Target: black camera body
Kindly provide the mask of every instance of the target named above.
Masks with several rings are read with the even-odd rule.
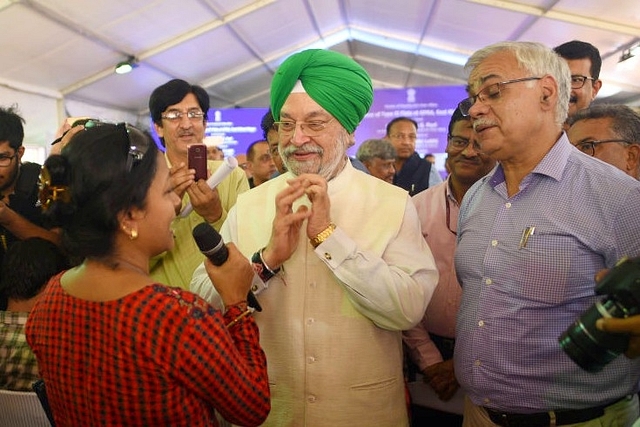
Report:
[[[629,343],[629,334],[604,332],[596,328],[596,321],[601,318],[606,317],[625,318],[640,313],[640,258],[622,260],[613,268],[604,277],[596,286],[595,291],[596,295],[607,295],[603,299],[597,302],[581,315],[559,338],[559,343],[567,355],[582,368],[589,372],[596,373],[602,370],[604,366],[627,350]]]

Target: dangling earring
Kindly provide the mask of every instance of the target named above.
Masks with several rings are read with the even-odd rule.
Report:
[[[138,237],[138,233],[136,229],[132,229],[129,238],[131,239],[129,240],[134,240]]]

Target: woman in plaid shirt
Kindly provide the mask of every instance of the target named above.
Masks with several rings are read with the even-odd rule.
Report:
[[[261,424],[271,408],[265,356],[259,344],[258,329],[247,307],[246,298],[254,272],[248,261],[230,244],[229,260],[218,268],[207,262],[207,269],[223,298],[225,312],[218,311],[194,294],[153,282],[148,273],[149,258],[171,248],[174,243],[170,225],[181,202],[174,191],[166,163],[151,139],[140,131],[122,124],[112,125],[103,124],[75,134],[59,156],[51,156],[45,164],[41,200],[49,215],[61,224],[63,246],[73,255],[85,259],[80,266],[55,276],[34,308],[27,323],[27,338],[37,358],[57,426],[102,425],[117,426],[217,426],[214,409],[233,424],[252,426]],[[52,185],[58,177],[69,185]]]

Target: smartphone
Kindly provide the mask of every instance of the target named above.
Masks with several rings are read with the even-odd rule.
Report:
[[[207,180],[207,150],[205,144],[195,144],[188,146],[188,169],[195,169],[195,180],[197,181],[201,179]]]

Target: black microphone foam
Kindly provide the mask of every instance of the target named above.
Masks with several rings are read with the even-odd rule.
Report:
[[[221,266],[228,258],[228,249],[224,243],[221,235],[212,227],[206,223],[200,223],[193,229],[192,234],[199,249],[214,265]]]
[[[206,223],[200,223],[193,229],[192,234],[197,245],[200,250],[214,265],[219,266],[225,263],[229,255],[228,249],[224,243],[222,237],[213,227]],[[253,292],[249,291],[247,298],[248,305],[258,311],[262,311],[262,308]]]

